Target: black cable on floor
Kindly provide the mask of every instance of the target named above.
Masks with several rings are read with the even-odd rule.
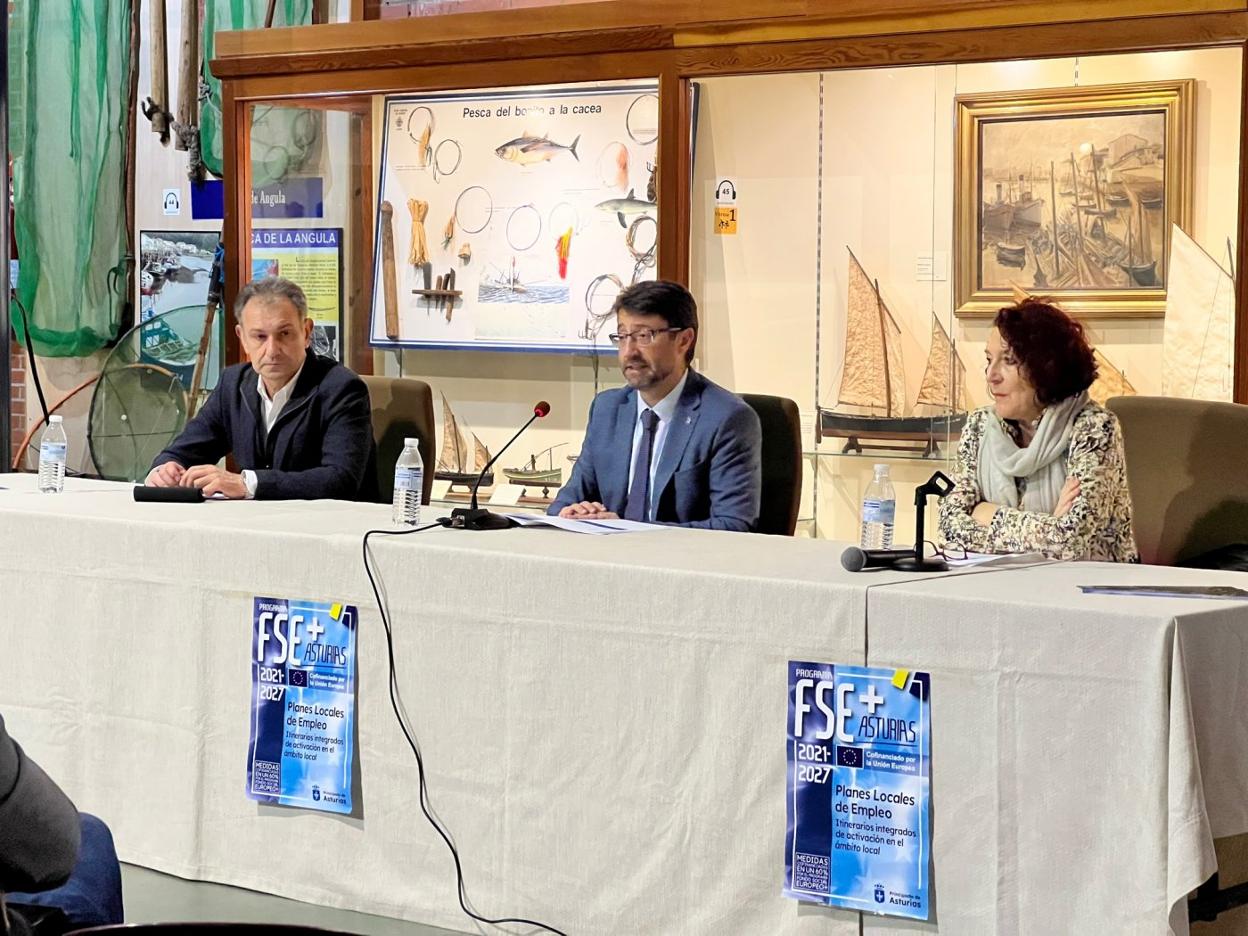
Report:
[[[450,850],[455,866],[458,899],[462,911],[477,922],[490,925],[517,924],[527,925],[560,936],[567,936],[563,931],[542,922],[524,918],[488,918],[473,911],[467,906],[466,888],[460,856],[448,832],[432,812],[429,802],[423,757],[414,733],[406,722],[398,687],[392,631],[386,607],[369,561],[368,542],[370,536],[376,535],[387,536],[419,533],[436,527],[449,525],[449,521],[443,519],[434,523],[410,529],[396,530],[375,529],[365,532],[362,546],[364,565],[380,614],[386,638],[389,675],[389,691],[392,708],[406,740],[415,757],[418,769],[419,801],[422,813]]]

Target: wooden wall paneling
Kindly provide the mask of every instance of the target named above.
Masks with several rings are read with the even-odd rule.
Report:
[[[240,58],[276,56],[302,52],[369,54],[380,49],[463,43],[470,40],[503,41],[508,37],[544,37],[553,44],[570,34],[612,33],[645,27],[661,27],[670,32],[675,26],[801,18],[809,14],[812,0],[771,0],[763,5],[751,0],[599,0],[585,3],[379,21],[354,22],[336,25],[333,30],[318,30],[308,27],[279,30],[238,30],[219,36],[216,47],[219,57]],[[841,0],[840,7],[860,13],[875,11],[879,5],[873,0]],[[917,10],[929,6],[929,0],[894,0],[906,9]],[[827,8],[827,4],[814,1],[813,6]],[[990,5],[987,0],[975,0],[981,5]],[[1007,5],[1018,0],[1000,0]]]
[[[771,0],[763,5],[753,0],[601,0],[587,3],[339,24],[332,29],[309,28],[233,31],[218,37],[217,54],[226,59],[260,60],[302,53],[323,53],[320,63],[307,62],[308,69],[334,68],[345,56],[370,56],[378,51],[460,44],[474,40],[500,43],[516,37],[545,37],[551,48],[573,34],[613,34],[650,26],[678,32],[681,45],[732,44],[933,31],[991,26],[1136,18],[1177,14],[1248,12],[1248,0],[1032,0],[842,0],[834,5],[822,0]]]
[[[229,81],[239,100],[262,100],[275,101],[301,99],[301,106],[324,94],[360,95],[412,93],[487,87],[496,88],[544,84],[653,78],[661,74],[669,58],[662,53],[601,53],[582,57],[429,66],[370,69],[361,67],[330,73],[303,74],[296,76],[260,76]]]
[[[1005,27],[985,30],[954,30],[921,35],[864,37],[679,49],[673,54],[680,74],[691,77],[974,62],[1000,60],[1002,49],[1018,50],[1017,58],[1037,59],[1122,52],[1136,52],[1237,43],[1248,37],[1248,13],[1216,13],[1200,15],[1140,18],[1127,21]]]
[[[350,151],[353,155],[351,170],[352,207],[350,211],[351,249],[348,264],[351,274],[351,287],[348,298],[346,335],[340,340],[350,341],[344,356],[348,366],[358,374],[373,374],[373,353],[369,341],[373,276],[373,222],[374,198],[372,182],[373,174],[372,116],[370,107],[366,113],[352,117]]]
[[[937,31],[982,30],[991,28],[1062,23],[1074,26],[1088,22],[1209,13],[1248,11],[1246,0],[1100,0],[1090,3],[1085,0],[1052,0],[1042,3],[1022,1],[996,4],[986,7],[971,3],[949,3],[941,10],[873,10],[870,15],[849,18],[823,11],[800,20],[779,20],[772,22],[744,22],[712,21],[705,26],[690,26],[677,29],[676,44],[680,46],[706,46],[719,44],[768,43],[890,35],[924,34]],[[1030,54],[1024,50],[1011,58],[1031,58]],[[994,58],[1002,58],[999,49]]]
[[[225,252],[225,290],[221,312],[225,317],[225,364],[233,364],[242,360],[242,349],[233,328],[233,303],[241,286],[249,279],[250,263],[250,234],[252,177],[250,143],[250,105],[237,99],[229,82],[223,85],[222,107],[224,194],[226,220],[222,227]]]
[[[689,238],[691,229],[690,174],[690,130],[689,83],[669,67],[660,73],[659,84],[660,110],[660,134],[658,144],[658,195],[660,224],[659,231],[657,276],[689,285]]]
[[[617,52],[646,52],[673,48],[673,33],[669,27],[645,26],[607,32],[548,36],[506,35],[487,39],[475,38],[435,45],[413,43],[364,48],[356,52],[337,50],[326,52],[302,50],[280,54],[233,57],[220,56],[211,63],[212,73],[221,79],[265,75],[312,75],[330,73],[339,74],[342,61],[350,61],[353,68],[380,70],[405,67],[413,68],[462,63],[505,62],[556,56],[587,55]]]

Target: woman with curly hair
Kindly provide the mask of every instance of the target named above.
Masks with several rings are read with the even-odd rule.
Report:
[[[1098,373],[1094,357],[1081,325],[1056,306],[1030,298],[998,311],[986,348],[986,379],[993,403],[971,414],[961,436],[954,490],[940,503],[939,526],[944,543],[971,551],[993,553],[1040,551],[1051,558],[1127,562],[1139,561],[1133,535],[1121,430],[1114,415],[1090,400],[1087,391]]]

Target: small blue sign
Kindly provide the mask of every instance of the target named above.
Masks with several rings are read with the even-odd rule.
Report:
[[[323,179],[319,176],[287,179],[254,189],[252,193],[252,217],[258,219],[287,218],[323,218]]]
[[[920,920],[930,917],[930,676],[924,672],[789,661],[785,870],[784,894],[788,897],[847,909]]]
[[[342,813],[352,813],[353,733],[358,613],[355,607],[334,603],[255,597],[253,604],[252,649],[252,702],[247,774],[247,795],[256,801]]]
[[[193,220],[222,220],[224,216],[224,190],[222,180],[206,179],[201,182],[191,182],[191,215]]]

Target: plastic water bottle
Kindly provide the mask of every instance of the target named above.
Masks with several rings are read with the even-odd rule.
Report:
[[[406,438],[404,448],[396,463],[394,485],[392,521],[395,525],[406,525],[415,526],[419,524],[421,501],[423,486],[423,464],[417,438]]]
[[[877,463],[874,467],[874,478],[867,488],[862,501],[860,546],[865,549],[890,549],[892,544],[896,502],[894,489],[889,478],[889,465]]]
[[[67,458],[67,439],[62,423],[62,416],[54,415],[49,418],[49,424],[42,437],[40,449],[38,476],[38,486],[41,493],[59,493],[63,492]]]

